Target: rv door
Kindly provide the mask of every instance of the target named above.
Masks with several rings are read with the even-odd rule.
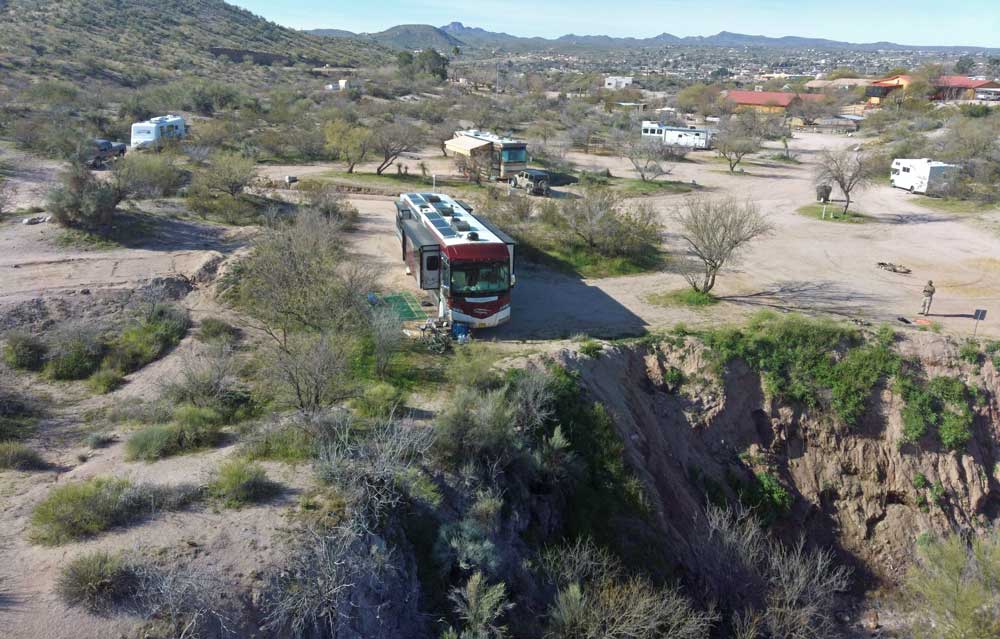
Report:
[[[436,290],[440,288],[441,280],[441,256],[439,247],[432,247],[424,246],[420,252],[420,288],[424,290]]]

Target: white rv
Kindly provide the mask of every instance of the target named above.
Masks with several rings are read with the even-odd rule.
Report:
[[[643,139],[657,139],[667,145],[684,147],[701,150],[712,148],[713,130],[705,128],[668,126],[655,121],[642,121],[641,135]]]
[[[904,189],[912,193],[931,194],[944,192],[957,176],[960,166],[935,161],[925,158],[923,159],[894,159],[891,166],[890,184],[894,187]]]
[[[147,121],[134,123],[131,128],[131,149],[158,147],[163,140],[184,138],[187,131],[185,121],[181,116],[168,115],[153,118]]]

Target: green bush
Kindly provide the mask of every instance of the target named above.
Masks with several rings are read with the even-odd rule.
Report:
[[[912,482],[914,487],[919,490],[925,489],[930,485],[925,475],[921,473],[917,473],[914,477]]]
[[[480,389],[497,388],[501,383],[501,379],[494,367],[497,357],[496,353],[485,344],[475,342],[457,346],[453,356],[447,365],[445,373],[448,381],[457,386],[467,386]]]
[[[119,370],[108,368],[103,368],[91,375],[88,381],[90,387],[96,392],[102,394],[107,394],[121,387],[124,382],[124,376]]]
[[[19,332],[11,332],[6,336],[3,351],[3,360],[11,368],[36,371],[41,369],[44,364],[47,348],[42,340],[27,333]]]
[[[860,333],[852,327],[829,320],[815,320],[795,315],[784,317],[766,312],[754,315],[746,327],[721,329],[707,332],[703,336],[718,365],[723,365],[734,359],[741,359],[761,375],[765,389],[771,397],[817,407],[828,388],[831,395],[830,406],[847,425],[854,425],[863,414],[869,397],[880,380],[895,375],[899,367],[899,359],[892,349],[893,333],[883,328],[871,343],[865,343]]]
[[[353,405],[356,411],[363,416],[377,418],[386,417],[401,408],[406,398],[406,392],[386,382],[377,382],[365,388],[362,396],[354,400]]]
[[[241,453],[251,460],[261,460],[265,459],[292,462],[303,461],[312,458],[315,454],[315,440],[305,429],[292,424],[287,424],[279,427],[261,429],[252,433],[243,440]]]
[[[32,514],[30,535],[33,541],[47,545],[57,545],[94,536],[113,527],[129,525],[158,511],[180,509],[195,501],[199,495],[197,489],[187,486],[165,487],[143,484],[134,484],[126,479],[94,478],[80,482],[63,485],[52,489],[43,501],[37,505]]]
[[[979,363],[981,355],[979,343],[976,341],[971,339],[966,341],[960,346],[959,353],[960,359],[970,364],[974,365]]]
[[[174,196],[183,184],[185,175],[177,166],[174,156],[168,153],[130,153],[127,157],[115,164],[113,173],[124,194],[131,197],[148,198],[169,197]]]
[[[214,318],[207,318],[201,321],[196,337],[201,341],[206,342],[219,341],[229,343],[237,341],[240,336],[240,330],[228,323],[220,319]]]
[[[603,350],[603,344],[593,339],[589,339],[580,344],[579,349],[580,353],[590,358],[595,358],[599,356]]]
[[[122,558],[104,551],[96,551],[79,556],[73,559],[61,569],[56,586],[56,591],[63,602],[70,606],[80,606],[94,614],[104,613],[125,602],[132,596],[136,583],[136,576],[132,566]]]
[[[753,509],[762,523],[766,526],[778,520],[789,512],[793,503],[793,497],[780,483],[776,476],[768,472],[755,473],[754,482],[740,484],[737,489],[740,501]]]
[[[33,470],[44,469],[47,465],[40,455],[32,449],[22,444],[10,441],[0,442],[0,469],[25,470]]]
[[[86,379],[99,369],[105,350],[105,343],[95,332],[87,330],[76,330],[66,327],[57,334],[49,344],[49,353],[45,368],[45,374],[53,380],[79,380]]]
[[[129,373],[136,371],[154,361],[179,343],[187,333],[190,323],[186,312],[173,306],[158,304],[142,319],[126,327],[118,337],[112,341],[105,363],[106,367]]]
[[[169,424],[150,426],[133,434],[126,443],[126,458],[132,460],[151,461],[183,453],[214,446],[222,439],[222,418],[215,410],[182,405],[174,413],[174,422]]]
[[[217,477],[209,489],[211,494],[224,502],[226,506],[235,508],[267,499],[276,492],[277,486],[267,478],[266,473],[262,467],[245,460],[237,459],[224,463],[220,468]]]
[[[936,435],[944,447],[950,450],[961,450],[971,438],[974,417],[969,403],[973,400],[972,394],[961,380],[942,376],[933,379],[925,384],[913,378],[907,378],[900,381],[898,389],[905,403],[902,413],[904,442],[915,443],[928,434]]]

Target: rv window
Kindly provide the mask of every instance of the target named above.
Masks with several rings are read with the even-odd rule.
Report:
[[[436,255],[428,256],[426,260],[426,271],[435,271],[439,270],[440,266],[440,257]]]
[[[904,167],[903,166],[902,171],[907,173],[910,172],[910,168],[908,167]]]
[[[502,149],[502,161],[514,163],[523,162],[527,161],[526,149],[521,148]]]
[[[649,134],[649,130],[650,131],[648,128],[644,128],[643,130],[642,128],[642,133],[645,134]]]

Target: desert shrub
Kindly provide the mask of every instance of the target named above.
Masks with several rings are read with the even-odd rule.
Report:
[[[359,398],[354,399],[353,404],[358,413],[366,417],[387,417],[402,407],[406,397],[405,392],[389,383],[379,382],[367,387]]]
[[[499,461],[508,463],[516,452],[518,447],[513,408],[509,403],[503,388],[485,392],[463,386],[455,392],[450,403],[439,415],[435,428],[436,434],[434,448],[435,454],[451,467],[456,468],[469,461],[474,460],[486,464]]]
[[[303,461],[314,456],[316,451],[315,439],[310,432],[294,423],[268,425],[253,431],[243,438],[241,453],[250,460],[261,460],[265,459],[289,462]]]
[[[728,510],[709,505],[693,543],[693,549],[699,562],[700,579],[707,595],[727,618],[732,617],[734,626],[742,626],[748,614],[757,620],[758,632],[747,636],[782,637],[788,639],[819,639],[835,635],[837,593],[845,592],[850,584],[851,569],[835,564],[833,553],[827,550],[806,550],[804,537],[791,546],[767,535],[758,519],[745,509]]]
[[[472,342],[455,348],[454,356],[450,360],[445,372],[446,378],[451,384],[481,389],[497,388],[501,382],[500,376],[494,369],[496,355],[488,345],[476,342]]]
[[[105,350],[105,342],[96,331],[81,325],[63,326],[48,342],[48,355],[45,367],[45,375],[56,380],[76,380],[85,379],[97,371],[100,366]]]
[[[239,329],[221,319],[215,318],[207,318],[201,321],[196,336],[200,341],[207,342],[218,341],[228,343],[233,343],[239,340],[241,333]]]
[[[90,228],[110,225],[114,213],[121,199],[120,193],[114,185],[96,180],[87,167],[79,163],[74,163],[62,174],[59,185],[50,191],[47,198],[46,209],[62,226],[81,226]]]
[[[163,387],[164,398],[176,405],[188,405],[215,410],[226,423],[233,423],[251,416],[257,410],[253,399],[247,390],[237,383],[237,364],[230,346],[216,341],[206,353],[186,359],[179,373]]]
[[[598,357],[603,350],[603,345],[599,342],[593,339],[589,339],[580,344],[579,349],[581,353],[587,357],[594,358]]]
[[[962,343],[959,349],[959,356],[961,360],[974,365],[979,363],[981,356],[980,346],[978,342],[970,339]]]
[[[44,364],[47,348],[44,342],[39,338],[23,332],[11,332],[6,335],[3,350],[3,361],[9,366],[16,369],[36,371],[41,369]]]
[[[126,443],[126,455],[128,459],[136,460],[151,461],[216,445],[222,438],[222,418],[219,413],[211,409],[188,406],[181,406],[174,413],[175,423],[148,427],[133,434]]]
[[[925,475],[921,473],[917,473],[914,477],[912,482],[914,487],[919,490],[925,489],[930,485]]]
[[[588,540],[582,540],[566,547],[547,550],[543,555],[543,568],[558,590],[548,613],[547,636],[559,639],[571,639],[577,637],[626,637],[638,639],[652,639],[656,637],[669,637],[679,639],[702,639],[708,636],[719,616],[713,611],[700,612],[676,588],[656,586],[641,577],[628,576],[620,562]]]
[[[997,589],[997,577],[1000,573],[1000,532],[995,528],[982,533],[967,536],[956,533],[941,539],[929,539],[917,542],[916,559],[908,570],[903,586],[905,607],[912,619],[910,630],[917,639],[958,639],[995,636],[997,620],[1000,616],[1000,596]]]
[[[95,551],[74,558],[61,568],[56,585],[56,592],[65,604],[72,606],[80,606],[94,614],[107,612],[129,600],[136,586],[136,576],[131,565],[123,557],[102,551]]]
[[[960,379],[940,376],[925,383],[911,377],[903,378],[897,385],[897,390],[901,395],[905,403],[902,413],[904,441],[911,443],[917,442],[926,435],[933,434],[938,438],[944,447],[950,450],[961,450],[971,438],[974,416],[970,405],[973,399],[972,394]]]
[[[224,502],[226,506],[235,508],[267,499],[276,492],[277,486],[267,478],[266,473],[261,466],[241,459],[236,459],[223,464],[219,469],[217,478],[211,483],[209,490],[212,495]]]
[[[330,221],[347,228],[351,228],[358,222],[359,214],[356,208],[348,202],[333,183],[305,180],[299,186],[299,190],[302,195],[303,205]]]
[[[176,158],[170,153],[132,153],[114,165],[113,177],[124,196],[142,198],[170,197],[176,195],[185,181],[185,174],[177,165]]]
[[[25,445],[11,441],[0,441],[0,469],[25,470],[33,470],[44,469],[47,465],[40,455],[34,450]]]
[[[169,487],[146,484],[134,484],[128,480],[108,478],[94,478],[80,482],[68,484],[54,488],[35,508],[31,517],[31,537],[35,542],[47,545],[56,545],[94,536],[113,527],[129,525],[158,511],[180,509],[195,501],[199,495],[198,488],[186,485]]]
[[[106,367],[129,373],[140,369],[158,358],[181,341],[186,334],[190,324],[186,311],[170,305],[155,304],[144,316],[129,325],[110,343],[105,361]]]
[[[742,482],[737,484],[737,493],[742,503],[751,509],[759,520],[766,526],[776,521],[788,513],[793,503],[793,499],[791,495],[781,484],[774,474],[766,472],[755,473],[753,480],[748,483]]]
[[[86,440],[88,446],[93,449],[105,448],[116,441],[115,435],[111,433],[98,432],[89,434]]]
[[[124,382],[124,376],[121,371],[111,368],[102,368],[89,377],[88,383],[95,392],[102,394],[107,394],[121,387]]]
[[[782,317],[766,312],[754,316],[745,328],[712,330],[704,335],[705,342],[712,348],[716,362],[723,365],[733,359],[741,359],[761,375],[765,392],[776,398],[812,406],[820,405],[826,389],[831,390],[830,406],[847,425],[854,425],[863,414],[871,392],[881,380],[896,374],[900,362],[891,347],[893,337],[890,331],[880,331],[876,339],[866,344],[856,329],[830,320],[814,320],[799,316]],[[844,353],[838,360],[835,353]]]

